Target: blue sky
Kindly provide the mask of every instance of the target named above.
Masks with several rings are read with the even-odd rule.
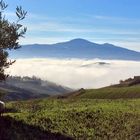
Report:
[[[16,5],[21,5],[24,9],[28,11],[28,14],[26,18],[23,23],[28,29],[26,36],[26,38],[21,40],[21,44],[31,44],[35,43],[48,44],[53,43],[70,40],[76,38],[82,38],[87,39],[93,42],[100,43],[106,43],[106,42],[110,43],[131,49],[135,50],[140,51],[140,0],[5,0],[9,5],[7,12],[7,17],[11,20],[15,19],[14,13]]]

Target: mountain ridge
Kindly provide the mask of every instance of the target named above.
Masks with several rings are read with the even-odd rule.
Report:
[[[15,50],[12,54],[10,51],[10,56],[14,58],[48,58],[46,57],[53,58],[82,58],[93,59],[97,58],[102,59],[107,59],[114,60],[112,59],[125,60],[131,60],[140,61],[140,52],[135,51],[124,48],[107,43],[101,44],[94,43],[84,39],[74,39],[69,41],[52,44],[37,44],[23,45],[19,50]]]

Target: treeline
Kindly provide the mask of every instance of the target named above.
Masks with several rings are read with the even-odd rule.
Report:
[[[7,81],[12,80],[16,81],[20,81],[24,82],[25,81],[26,82],[31,81],[29,82],[33,81],[36,82],[34,81],[39,82],[43,81],[39,78],[35,76],[30,77],[26,76],[20,77],[22,76],[9,76],[7,79]]]
[[[131,86],[135,85],[140,84],[140,76],[134,76],[133,78],[129,78],[125,80],[120,80],[120,85],[125,86]]]

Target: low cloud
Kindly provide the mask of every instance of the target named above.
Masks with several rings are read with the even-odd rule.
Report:
[[[54,59],[47,58],[43,59],[18,59],[15,64],[13,64],[10,68],[6,70],[10,75],[19,76],[35,76],[39,77],[44,80],[48,80],[71,88],[97,88],[110,85],[113,84],[118,83],[120,79],[124,79],[135,76],[136,75],[140,75],[140,62],[130,61],[107,60],[103,60],[95,59],[91,60],[79,59]],[[106,62],[103,64],[98,62]]]

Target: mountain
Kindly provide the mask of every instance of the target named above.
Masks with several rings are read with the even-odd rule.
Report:
[[[130,50],[107,43],[103,44],[99,44],[93,43],[89,41],[82,39],[76,39],[66,42],[59,43],[53,44],[47,45],[49,44],[39,44],[25,45],[23,46],[19,49],[12,52],[12,54],[10,51],[10,56],[13,58],[43,58],[47,57],[58,58],[81,58],[92,59],[96,58],[103,59],[110,59],[129,60],[135,60],[140,61],[140,52],[135,52],[137,51]]]
[[[4,82],[0,82],[0,91],[3,91],[1,92],[6,93],[6,96],[4,96],[3,100],[23,100],[37,98],[42,98],[47,97],[51,95],[55,95],[68,93],[72,91],[72,89],[65,87],[59,86],[61,85],[57,85],[54,83],[52,83],[48,81],[44,81],[35,77],[32,78],[28,77],[22,77],[24,78],[18,77],[10,77]]]

